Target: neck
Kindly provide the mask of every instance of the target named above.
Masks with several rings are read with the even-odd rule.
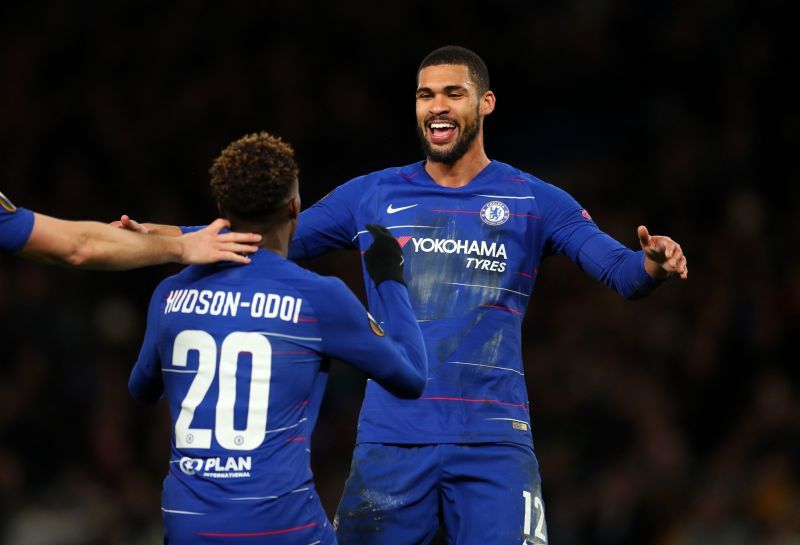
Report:
[[[454,163],[450,164],[432,161],[428,156],[425,165],[425,169],[429,176],[439,185],[447,187],[462,187],[466,185],[491,162],[485,152],[481,136],[479,136],[474,143],[466,153]]]
[[[285,258],[288,256],[289,247],[294,230],[294,226],[292,221],[286,221],[279,223],[272,223],[266,224],[231,220],[231,231],[240,232],[250,232],[259,234],[263,237],[257,247],[271,251]]]

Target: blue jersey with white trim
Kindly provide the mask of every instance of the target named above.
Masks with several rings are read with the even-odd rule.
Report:
[[[427,366],[422,336],[412,312],[405,286],[394,281],[383,282],[375,293],[392,312],[380,326],[341,280],[312,273],[271,252],[262,249],[253,255],[250,265],[222,264],[189,267],[159,285],[152,296],[143,346],[130,378],[129,389],[136,400],[151,402],[165,396],[171,413],[172,437],[169,472],[164,485],[164,508],[167,512],[199,514],[227,510],[250,514],[258,504],[310,486],[309,443],[327,378],[327,357],[338,358],[359,368],[399,396],[418,396],[423,387]]]
[[[440,187],[426,173],[423,162],[368,174],[340,186],[302,214],[290,253],[292,259],[308,258],[338,247],[355,247],[364,251],[372,241],[364,225],[377,222],[389,228],[404,249],[405,271],[411,302],[425,339],[429,365],[427,388],[419,400],[400,400],[372,381],[368,383],[359,422],[358,441],[389,443],[461,443],[507,441],[531,445],[529,409],[521,350],[521,325],[542,259],[548,253],[564,253],[585,271],[629,299],[648,294],[657,285],[644,270],[642,253],[630,250],[600,230],[588,214],[567,192],[498,161],[493,161],[466,185],[460,188]],[[370,310],[379,319],[390,312],[367,281]]]
[[[0,250],[12,253],[21,249],[28,240],[32,231],[34,222],[34,213],[27,209],[15,207],[7,197],[0,192]]]

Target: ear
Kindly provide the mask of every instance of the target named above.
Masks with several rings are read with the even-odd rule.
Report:
[[[496,98],[493,92],[489,90],[481,96],[480,113],[482,116],[486,116],[492,113],[495,107]]]
[[[300,210],[300,198],[296,196],[291,198],[288,204],[289,216],[290,219],[294,220],[298,218]]]

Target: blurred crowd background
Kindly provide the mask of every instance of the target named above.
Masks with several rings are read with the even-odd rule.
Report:
[[[486,124],[487,153],[569,190],[591,213],[600,227],[634,248],[638,224],[680,241],[689,259],[690,281],[670,281],[649,299],[630,304],[593,281],[562,256],[546,260],[525,319],[524,351],[536,450],[540,460],[550,539],[554,545],[800,545],[800,399],[796,345],[800,330],[800,223],[797,219],[800,142],[798,38],[789,2],[732,0],[649,2],[628,0],[496,1],[492,3],[370,2],[122,2],[3,3],[0,7],[0,189],[17,205],[65,218],[111,221],[122,213],[164,224],[206,223],[215,216],[207,185],[207,168],[223,146],[246,133],[267,129],[294,144],[301,168],[301,194],[307,206],[357,174],[421,159],[415,133],[413,101],[416,65],[429,50],[451,42],[474,48],[488,63],[499,104]],[[141,342],[149,294],[160,279],[178,270],[168,266],[127,273],[78,272],[39,266],[3,255],[0,265],[0,543],[11,545],[143,545],[160,543],[160,484],[166,469],[169,427],[164,406],[140,408],[127,395],[127,378]],[[333,371],[313,444],[316,481],[328,512],[333,514],[349,465],[364,378],[338,363]],[[358,256],[345,252],[308,264],[317,271],[341,276],[361,293]]]

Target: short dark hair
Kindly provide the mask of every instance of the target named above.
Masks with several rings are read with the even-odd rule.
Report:
[[[210,171],[212,192],[224,211],[239,219],[252,220],[263,219],[284,203],[291,193],[298,177],[299,170],[295,161],[293,148],[281,139],[264,132],[244,136],[227,146],[213,162]]]
[[[475,82],[481,95],[490,89],[489,71],[486,65],[482,59],[474,52],[464,47],[452,45],[448,45],[437,49],[428,54],[422,61],[417,70],[417,77],[423,68],[445,64],[462,65],[467,66],[470,76]]]

